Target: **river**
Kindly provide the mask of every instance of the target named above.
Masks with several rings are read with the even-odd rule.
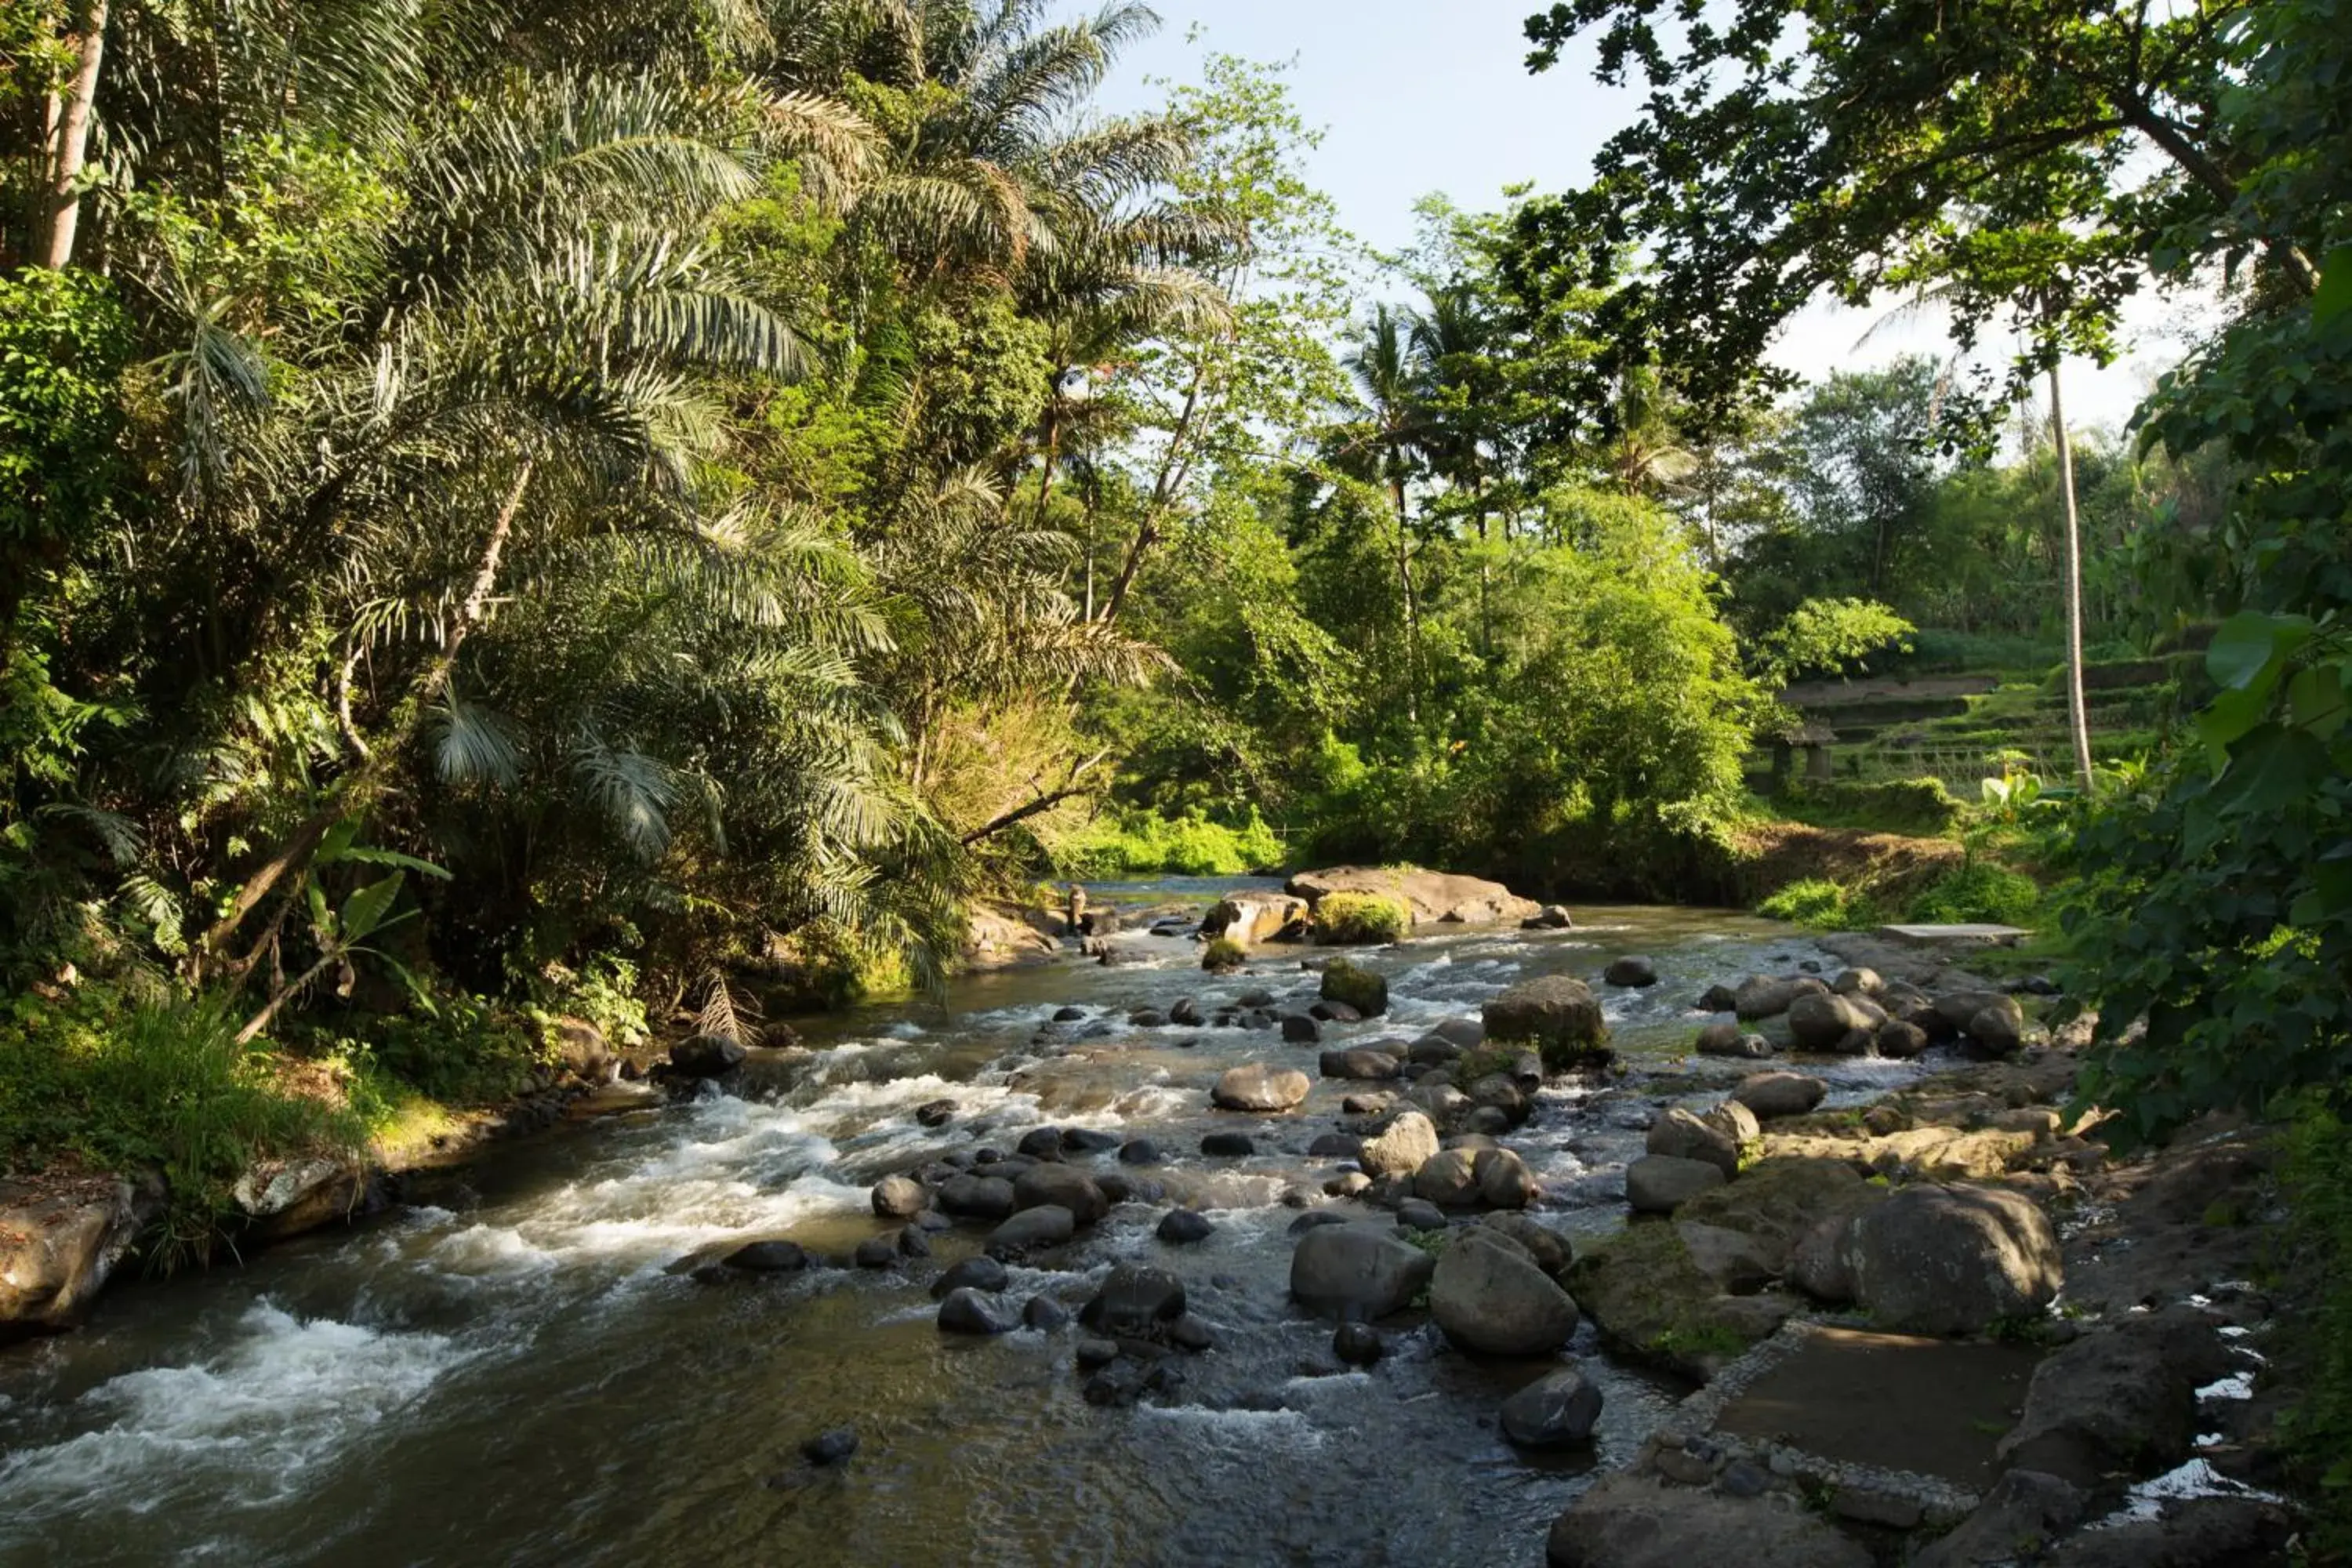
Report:
[[[1608,1401],[1591,1453],[1531,1460],[1500,1438],[1495,1407],[1541,1365],[1482,1363],[1450,1351],[1433,1325],[1400,1331],[1370,1372],[1338,1370],[1328,1325],[1303,1319],[1285,1300],[1294,1204],[1338,1168],[1304,1152],[1354,1085],[1324,1080],[1297,1116],[1268,1120],[1211,1110],[1206,1091],[1223,1068],[1255,1059],[1314,1067],[1314,1052],[1260,1031],[1129,1027],[1128,1011],[1266,986],[1303,1005],[1317,983],[1295,948],[1265,951],[1244,975],[1203,976],[1192,942],[1130,934],[1115,966],[1071,960],[957,981],[946,1003],[866,1007],[802,1026],[818,1058],[795,1088],[767,1102],[704,1092],[506,1146],[428,1190],[431,1201],[191,1279],[120,1288],[81,1332],[0,1353],[0,1563],[46,1564],[787,1564],[1537,1563],[1545,1528],[1596,1468],[1627,1458],[1680,1388],[1601,1357],[1588,1323],[1574,1346]],[[1180,1275],[1216,1347],[1183,1362],[1184,1386],[1131,1409],[1085,1404],[1069,1331],[961,1341],[937,1331],[925,1264],[883,1272],[838,1268],[717,1288],[688,1278],[679,1261],[771,1236],[841,1256],[872,1234],[868,1184],[943,1150],[1012,1143],[1038,1125],[1094,1127],[1159,1141],[1172,1158],[1142,1174],[1209,1211],[1215,1234],[1181,1249],[1152,1236],[1166,1203],[1122,1205],[1048,1269],[1015,1269],[1016,1294],[1050,1293],[1075,1309],[1114,1261],[1142,1258]],[[1588,912],[1571,932],[1470,931],[1412,941],[1361,955],[1391,978],[1391,1016],[1326,1031],[1325,1045],[1416,1035],[1532,973],[1594,975],[1615,954],[1651,954],[1663,984],[1603,994],[1622,1050],[1658,1065],[1687,1047],[1706,984],[1835,960],[1785,927],[1730,913],[1627,908]],[[1649,1104],[1633,1092],[1553,1088],[1511,1138],[1545,1188],[1541,1219],[1573,1233],[1622,1224],[1622,1165],[1638,1153]],[[1232,882],[1167,882],[1097,889],[1097,900],[1205,903]],[[1870,1060],[1811,1067],[1856,1100],[1915,1069]],[[845,1424],[862,1438],[849,1465],[814,1472],[797,1458],[803,1438]],[[1201,1156],[1202,1133],[1228,1127],[1260,1132],[1261,1153],[1238,1162]],[[1066,1004],[1113,1023],[1097,1037],[1040,1023]],[[979,1249],[979,1229],[937,1237],[939,1266]],[[919,1128],[915,1107],[945,1097],[959,1107],[947,1127]]]

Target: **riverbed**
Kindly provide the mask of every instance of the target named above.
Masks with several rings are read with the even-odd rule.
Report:
[[[1607,1399],[1592,1450],[1538,1460],[1503,1441],[1495,1408],[1545,1363],[1484,1363],[1453,1352],[1432,1325],[1401,1327],[1370,1371],[1341,1370],[1329,1334],[1286,1300],[1291,1226],[1340,1164],[1305,1152],[1358,1085],[1324,1079],[1297,1114],[1269,1119],[1212,1110],[1207,1090],[1223,1068],[1251,1060],[1315,1068],[1315,1051],[1259,1030],[1130,1026],[1129,1011],[1267,988],[1303,1006],[1318,984],[1297,948],[1264,949],[1243,974],[1204,976],[1192,941],[1133,933],[1108,967],[1077,958],[955,982],[945,1004],[882,1005],[800,1025],[814,1057],[768,1100],[703,1090],[504,1148],[423,1192],[427,1202],[194,1278],[120,1289],[80,1332],[0,1354],[0,1563],[329,1564],[1538,1563],[1545,1528],[1596,1471],[1625,1459],[1683,1388],[1602,1356],[1587,1324],[1572,1348]],[[939,1235],[932,1261],[709,1285],[685,1266],[758,1237],[789,1237],[837,1260],[884,1228],[867,1204],[872,1182],[953,1149],[1010,1148],[1037,1126],[1084,1127],[1159,1142],[1170,1157],[1152,1168],[1074,1155],[1166,1185],[1164,1201],[1122,1205],[1045,1268],[1014,1269],[1016,1298],[1044,1292],[1075,1310],[1113,1262],[1139,1258],[1177,1273],[1215,1347],[1181,1362],[1182,1384],[1129,1409],[1085,1404],[1069,1331],[961,1341],[938,1331],[929,1279],[981,1246],[977,1226]],[[1601,994],[1622,1051],[1663,1069],[1687,1049],[1709,984],[1839,962],[1789,928],[1732,913],[1631,908],[1584,911],[1568,932],[1457,931],[1358,953],[1391,981],[1391,1016],[1325,1029],[1324,1047],[1418,1035],[1534,973],[1596,976],[1612,956],[1648,953],[1662,983]],[[1652,1110],[1632,1087],[1554,1086],[1510,1137],[1544,1188],[1538,1217],[1569,1233],[1603,1233],[1623,1222],[1622,1175]],[[1857,1100],[1916,1073],[1917,1066],[1870,1060],[1807,1066]],[[1229,881],[1099,888],[1097,900],[1205,905]],[[1152,1229],[1173,1202],[1202,1207],[1216,1228],[1204,1243],[1171,1247]],[[798,1458],[803,1438],[845,1425],[861,1438],[848,1465],[817,1471]],[[1200,1139],[1219,1129],[1256,1133],[1258,1154],[1204,1158]],[[919,1126],[916,1107],[948,1099],[957,1109],[944,1127]]]

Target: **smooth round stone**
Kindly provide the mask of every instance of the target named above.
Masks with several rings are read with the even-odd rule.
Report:
[[[1160,1241],[1173,1245],[1196,1243],[1205,1239],[1213,1233],[1214,1226],[1205,1216],[1194,1210],[1177,1207],[1165,1215],[1156,1227],[1155,1234]]]
[[[1211,1132],[1202,1139],[1201,1151],[1205,1155],[1214,1157],[1245,1157],[1255,1153],[1255,1140],[1248,1134],[1235,1131]]]
[[[801,1447],[802,1455],[814,1466],[831,1466],[844,1462],[856,1453],[859,1445],[859,1436],[853,1427],[840,1427],[824,1432],[803,1441]]]
[[[1369,1367],[1384,1354],[1384,1342],[1380,1332],[1370,1324],[1360,1322],[1342,1323],[1335,1331],[1332,1343],[1333,1352],[1345,1364]]]

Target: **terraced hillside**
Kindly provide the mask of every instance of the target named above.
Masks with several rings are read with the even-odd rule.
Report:
[[[2005,759],[2022,755],[2025,766],[2048,780],[2063,780],[2072,770],[2063,665],[2038,670],[1993,670],[1804,683],[1787,689],[1782,700],[1804,717],[1807,742],[1825,748],[1831,777],[1866,783],[1933,778],[1964,799],[1975,795],[1981,779],[2000,774]],[[2197,702],[2205,682],[2201,652],[2181,651],[2158,657],[2098,661],[2086,666],[2085,684],[2094,755],[2102,761],[2133,758],[2153,751],[2165,729]],[[1768,746],[1752,761],[1751,773],[1769,781],[1775,758]]]

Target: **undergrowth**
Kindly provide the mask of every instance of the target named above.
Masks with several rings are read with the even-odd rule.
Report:
[[[2294,1119],[2282,1139],[2281,1179],[2287,1203],[2286,1295],[2303,1301],[2304,1310],[2285,1319],[2288,1334],[2277,1358],[2282,1384],[2300,1390],[2302,1397],[2282,1421],[2283,1435],[2315,1509],[2315,1561],[2336,1561],[2352,1555],[2352,1139],[2342,1118],[2333,1110],[2312,1105]]]
[[[1105,815],[1051,847],[1055,869],[1062,877],[1084,880],[1104,880],[1156,874],[1196,876],[1237,876],[1280,867],[1286,858],[1283,844],[1254,809],[1238,826],[1192,811],[1174,819],[1147,811],[1122,811]]]

